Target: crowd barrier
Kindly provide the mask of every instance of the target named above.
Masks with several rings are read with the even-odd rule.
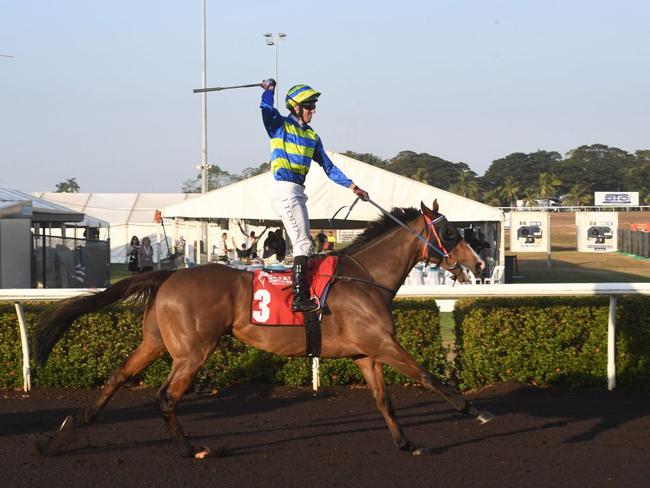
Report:
[[[438,300],[452,300],[469,297],[507,297],[578,296],[609,296],[609,304],[607,344],[607,381],[609,390],[614,390],[616,382],[615,356],[616,305],[618,296],[633,295],[650,296],[650,283],[580,283],[544,284],[534,283],[532,284],[496,284],[488,286],[477,284],[456,286],[418,285],[404,285],[398,291],[396,296],[408,298],[434,298]],[[98,291],[91,289],[0,289],[0,301],[15,303],[22,346],[24,390],[29,392],[31,385],[29,347],[27,331],[21,302],[46,301],[56,301]],[[317,362],[315,362],[314,387],[318,385]]]

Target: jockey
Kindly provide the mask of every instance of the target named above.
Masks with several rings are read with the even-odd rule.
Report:
[[[320,165],[331,180],[338,184],[351,189],[359,197],[367,201],[368,193],[357,186],[332,162],[325,152],[321,139],[309,125],[316,109],[316,103],[320,94],[307,85],[297,85],[288,90],[285,101],[290,114],[284,118],[273,105],[274,93],[276,82],[272,79],[267,79],[260,84],[264,90],[260,106],[264,125],[271,140],[271,168],[275,180],[271,202],[273,208],[282,220],[287,233],[293,245],[293,291],[294,295],[293,310],[305,312],[318,310],[318,304],[310,298],[306,275],[307,261],[313,251],[308,214],[306,205],[307,197],[304,192],[304,183],[312,160]]]

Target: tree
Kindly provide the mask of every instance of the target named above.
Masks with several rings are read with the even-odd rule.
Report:
[[[55,192],[60,193],[79,193],[80,187],[77,182],[75,177],[67,179],[66,180],[57,184],[56,183],[56,188]]]
[[[490,190],[482,194],[482,202],[488,205],[492,206],[497,207],[501,206],[501,201],[498,189]]]
[[[503,158],[494,160],[479,182],[481,186],[484,190],[491,190],[503,186],[505,179],[509,176],[521,188],[537,185],[536,177],[539,173],[550,172],[554,171],[555,165],[561,160],[561,156],[558,152],[552,151],[542,151],[541,150],[528,154],[519,152],[510,154]]]
[[[381,168],[385,168],[387,161],[380,157],[370,153],[358,153],[348,150],[342,154],[352,158]]]
[[[384,169],[407,177],[432,184],[439,188],[447,190],[452,184],[457,182],[461,171],[467,170],[476,178],[476,173],[473,172],[466,163],[461,162],[457,163],[453,163],[427,153],[416,153],[412,151],[402,151],[389,160]]]
[[[544,172],[539,174],[538,179],[538,193],[539,197],[545,199],[556,196],[556,190],[562,183],[556,176],[551,173]]]
[[[578,183],[588,186],[595,191],[612,191],[623,190],[625,176],[627,172],[635,166],[637,161],[634,156],[620,149],[599,144],[581,146],[568,152],[565,159],[556,165],[554,172],[563,183],[560,191],[566,191],[574,185]]]
[[[473,199],[477,199],[479,191],[475,173],[469,170],[460,170],[458,180],[450,185],[449,191],[467,198]]]
[[[581,206],[590,204],[592,200],[590,192],[588,186],[584,185],[580,183],[575,183],[564,196],[562,202],[564,205],[573,206]]]
[[[527,206],[531,207],[535,206],[536,202],[535,202],[537,195],[536,189],[534,187],[530,186],[531,187],[526,187],[523,192],[523,196],[524,202]]]
[[[240,180],[249,178],[268,171],[271,169],[270,163],[266,162],[256,167],[249,167],[244,169],[238,179]]]
[[[507,175],[504,180],[502,186],[496,189],[498,195],[504,199],[510,206],[515,206],[517,200],[519,195],[519,186],[516,182],[513,176]]]
[[[233,175],[227,171],[223,170],[217,165],[211,165],[208,170],[208,186],[207,190],[210,191],[227,185],[235,182],[239,180],[238,176]],[[195,179],[186,180],[183,184],[181,190],[184,193],[201,193],[201,176],[200,172]]]

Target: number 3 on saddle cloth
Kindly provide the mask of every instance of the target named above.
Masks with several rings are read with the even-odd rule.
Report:
[[[301,312],[296,313],[292,311],[293,297],[291,270],[277,272],[263,269],[253,271],[252,289],[251,320],[253,324],[272,326],[305,326],[305,314]],[[324,307],[327,296],[338,262],[338,256],[328,256],[324,258],[308,260],[308,279],[310,283],[310,294],[318,298],[321,308]]]

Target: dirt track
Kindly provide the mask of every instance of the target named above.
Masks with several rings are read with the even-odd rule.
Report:
[[[227,456],[199,461],[180,458],[173,449],[153,399],[153,390],[120,390],[97,424],[80,432],[57,457],[41,457],[33,452],[33,434],[55,429],[63,417],[95,395],[94,391],[72,390],[38,390],[24,398],[20,392],[3,392],[0,404],[0,471],[3,486],[67,487],[72,486],[240,486],[405,486],[414,487],[425,486],[608,486],[649,487],[650,395],[630,392],[539,390],[517,385],[504,385],[478,393],[475,400],[498,415],[489,425],[477,426],[472,419],[456,414],[445,402],[417,388],[392,387],[391,392],[405,431],[412,440],[437,448],[436,454],[418,458],[396,450],[366,388],[337,388],[325,390],[315,400],[307,390],[258,386],[239,387],[211,397],[188,396],[180,408],[182,426],[197,444],[226,449]]]

